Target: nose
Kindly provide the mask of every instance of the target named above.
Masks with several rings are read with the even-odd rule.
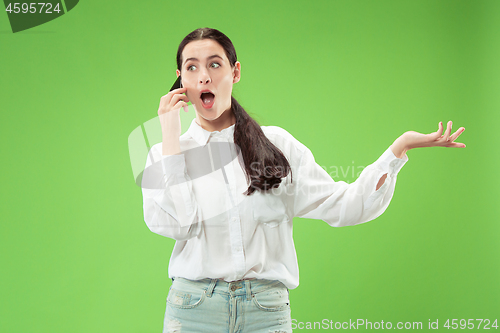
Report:
[[[201,71],[200,74],[199,79],[199,83],[202,84],[207,84],[211,82],[211,78],[210,77],[206,71]]]

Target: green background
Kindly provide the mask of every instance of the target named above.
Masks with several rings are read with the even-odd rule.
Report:
[[[373,322],[421,321],[426,329],[428,320],[465,319],[500,319],[499,175],[498,134],[500,99],[500,1],[255,1],[243,3],[232,1],[130,1],[110,2],[83,0],[68,14],[32,29],[12,34],[6,14],[0,14],[0,87],[2,164],[0,258],[0,332],[161,332],[169,281],[166,268],[175,241],[149,232],[143,218],[141,189],[134,184],[127,144],[128,135],[138,126],[156,115],[161,96],[167,93],[175,78],[175,54],[181,38],[196,28],[207,26],[221,30],[233,40],[242,68],[242,80],[234,86],[234,96],[263,125],[276,125],[284,128],[311,149],[320,165],[331,167],[365,166],[373,162],[402,132],[413,130],[425,133],[436,132],[438,121],[454,120],[454,129],[467,128],[458,141],[468,144],[466,149],[425,148],[409,151],[409,161],[400,172],[393,200],[386,212],[375,221],[354,227],[332,228],[322,221],[295,219],[294,236],[300,269],[300,286],[290,292],[292,317],[299,321],[366,319]],[[334,179],[353,182],[352,173]]]

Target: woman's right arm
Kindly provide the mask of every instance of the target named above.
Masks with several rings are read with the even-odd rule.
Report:
[[[158,146],[153,146],[148,155],[148,159],[143,175],[142,186],[144,205],[144,215],[145,221],[151,231],[176,240],[184,240],[197,236],[201,230],[201,215],[198,211],[198,206],[192,191],[192,183],[186,171],[185,158],[181,153],[179,140],[181,129],[179,112],[181,108],[187,109],[188,98],[183,94],[187,88],[181,88],[172,91],[161,98],[160,105],[158,112],[162,130],[162,139],[161,152]]]
[[[179,88],[171,91],[166,95],[161,97],[158,113],[162,130],[162,155],[173,155],[180,154],[180,148],[179,139],[181,132],[181,126],[179,112],[182,107],[187,113],[187,103],[189,100],[187,96],[183,94],[187,91],[187,88]]]

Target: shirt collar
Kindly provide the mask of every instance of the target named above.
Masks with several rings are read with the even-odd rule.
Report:
[[[204,129],[196,123],[196,119],[197,118],[193,119],[189,128],[186,132],[201,146],[206,145],[208,141],[211,136],[216,137],[222,137],[226,139],[230,139],[233,137],[234,133],[235,124],[232,125],[219,131],[210,132]]]

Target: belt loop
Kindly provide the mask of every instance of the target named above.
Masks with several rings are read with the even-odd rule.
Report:
[[[249,280],[245,280],[244,283],[245,281],[245,285],[246,291],[247,301],[250,301],[251,299],[251,284]]]
[[[217,282],[217,279],[212,279],[206,292],[208,297],[211,297],[213,293],[213,291]]]

